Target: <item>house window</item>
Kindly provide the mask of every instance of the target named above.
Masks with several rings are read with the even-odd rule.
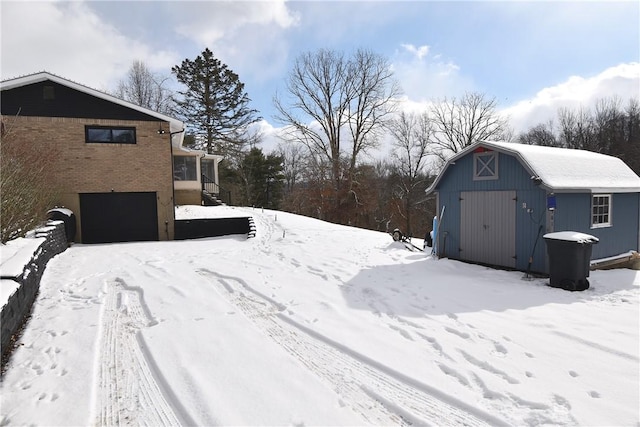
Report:
[[[494,180],[498,179],[498,153],[494,152],[483,152],[474,154],[474,180]]]
[[[592,195],[592,228],[606,227],[611,226],[611,195]]]
[[[100,126],[85,126],[85,135],[87,143],[104,143],[127,144],[136,144],[136,131],[135,127],[122,127]]]
[[[205,160],[204,158],[201,162],[201,171],[203,175],[204,175],[211,180],[215,180],[215,161],[213,160]]]
[[[47,85],[43,86],[43,99],[46,100],[51,100],[55,99],[55,91],[53,86],[52,86]]]
[[[174,176],[174,181],[197,181],[196,164],[196,158],[192,156],[173,156]]]

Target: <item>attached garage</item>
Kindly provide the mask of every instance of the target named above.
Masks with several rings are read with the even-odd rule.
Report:
[[[82,243],[107,243],[133,241],[159,241],[158,228],[157,197],[156,192],[110,192],[108,193],[86,193],[80,194],[80,208]]]

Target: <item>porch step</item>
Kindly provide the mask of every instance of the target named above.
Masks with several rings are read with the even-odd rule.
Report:
[[[205,190],[202,190],[202,200],[204,205],[207,206],[217,206],[226,205],[216,197],[217,196]]]

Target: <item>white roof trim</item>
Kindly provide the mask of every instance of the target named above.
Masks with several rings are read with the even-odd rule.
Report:
[[[511,155],[517,158],[533,179],[540,179],[540,186],[551,192],[565,193],[570,192],[613,193],[631,193],[640,192],[640,178],[620,159],[615,157],[593,152],[552,147],[534,146],[516,143],[492,141],[478,141],[457,154],[448,160],[445,166],[431,186],[426,190],[427,194],[433,193],[449,166],[476,149],[480,146],[496,151]]]
[[[157,118],[170,123],[170,133],[184,131],[184,123],[177,119],[137,105],[100,91],[63,78],[47,72],[40,72],[38,73],[7,80],[1,82],[0,86],[0,90],[7,90],[49,80],[71,88],[105,100],[143,113]]]
[[[192,149],[182,146],[175,147],[174,155],[183,156],[187,156],[200,157],[206,159],[216,160],[219,162],[225,158],[221,155],[213,154],[209,154],[202,150]]]

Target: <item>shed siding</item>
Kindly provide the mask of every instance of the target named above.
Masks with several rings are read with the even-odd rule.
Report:
[[[592,196],[589,192],[582,194],[556,194],[557,207],[555,214],[555,231],[563,231],[568,230],[581,232],[593,235],[600,239],[599,243],[593,246],[592,259],[598,259],[618,255],[630,250],[638,250],[638,216],[640,195],[636,193],[621,193],[612,195],[612,227],[591,228],[591,200]]]
[[[546,232],[553,231],[573,230],[594,235],[600,239],[599,244],[593,246],[592,259],[614,256],[632,250],[638,250],[640,245],[640,193],[621,193],[612,195],[612,227],[591,228],[591,193],[555,193],[556,206],[553,216],[554,220],[548,222],[547,192],[530,179],[533,172],[527,170],[517,157],[499,152],[497,179],[474,180],[474,152],[469,152],[448,165],[443,175],[441,175],[436,189],[439,203],[438,212],[446,205],[444,217],[440,225],[440,233],[438,237],[439,254],[450,258],[475,261],[467,258],[461,249],[461,206],[460,197],[463,192],[515,191],[516,197],[515,214],[516,232],[516,269],[541,273],[549,273],[546,245],[542,237]]]
[[[499,160],[498,180],[473,181],[473,153],[468,154],[450,166],[438,185],[439,208],[446,206],[444,218],[441,225],[439,243],[442,256],[458,259],[465,259],[460,250],[460,230],[461,220],[460,199],[462,191],[516,191],[516,200],[515,218],[516,224],[516,259],[515,268],[525,271],[528,267],[529,258],[533,252],[531,271],[538,272],[547,272],[545,247],[542,238],[545,228],[546,192],[535,185],[530,178],[530,174],[523,168],[518,160],[512,156],[500,153]],[[543,227],[537,244],[535,243],[540,225]],[[525,202],[527,207],[522,207]]]
[[[546,192],[536,187],[534,189],[517,191],[518,204],[516,210],[516,255],[517,257],[516,268],[520,270],[525,271],[529,269],[533,272],[543,273],[547,271],[546,250],[542,237],[545,233],[546,225]],[[532,257],[532,264],[529,268],[529,258]],[[526,203],[526,208],[523,208],[523,203]]]

